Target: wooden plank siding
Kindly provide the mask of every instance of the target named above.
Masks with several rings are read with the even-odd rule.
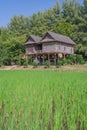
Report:
[[[25,45],[26,49],[26,55],[33,54],[39,54],[37,53],[44,54],[52,53],[50,54],[55,53],[59,54],[57,53],[68,54],[74,54],[74,50],[75,42],[72,41],[69,37],[61,35],[62,34],[57,34],[52,32],[48,32],[41,38],[42,37],[32,36],[34,35],[29,36],[29,37],[26,41]]]
[[[51,42],[49,43],[43,43],[42,46],[42,51],[43,53],[47,53],[48,51],[48,53],[52,52],[50,53],[55,52],[55,43]]]
[[[29,54],[33,54],[38,52],[35,50],[35,46],[33,45],[26,45],[26,55]]]
[[[56,54],[58,52],[70,54],[74,54],[74,47],[72,45],[64,44],[65,43],[52,42],[53,43],[49,42],[51,43],[43,43],[42,46],[42,52],[44,53],[48,52],[49,53],[55,52]]]

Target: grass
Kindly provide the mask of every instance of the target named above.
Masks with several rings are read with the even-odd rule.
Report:
[[[33,71],[0,71],[0,130],[87,130],[87,73],[81,72],[67,72],[47,71],[37,71],[31,70]]]

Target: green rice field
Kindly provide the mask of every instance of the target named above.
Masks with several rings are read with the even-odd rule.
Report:
[[[45,70],[39,71],[33,71],[35,70],[27,71],[20,70],[22,71],[18,71],[14,70],[16,71],[0,71],[0,130],[87,130],[87,73],[85,72],[68,72],[48,71],[43,71]]]

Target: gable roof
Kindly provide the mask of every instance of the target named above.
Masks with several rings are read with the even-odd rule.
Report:
[[[32,35],[30,35],[27,39],[25,43],[26,44],[30,44],[39,43],[41,39],[41,37]],[[29,41],[29,39],[32,39],[32,41]]]
[[[68,37],[63,35],[52,32],[48,32],[50,31],[46,32],[46,33],[42,39],[41,38],[41,42],[47,42],[55,40],[56,41],[63,42],[64,43],[71,44],[75,45],[76,43]],[[53,39],[45,39],[45,38],[48,33],[52,38]]]
[[[35,42],[39,42],[41,39],[41,37],[32,35],[31,36],[34,40]]]

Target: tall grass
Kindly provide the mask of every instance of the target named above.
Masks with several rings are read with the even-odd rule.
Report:
[[[0,130],[87,130],[87,73],[64,72],[48,71],[0,71]]]

